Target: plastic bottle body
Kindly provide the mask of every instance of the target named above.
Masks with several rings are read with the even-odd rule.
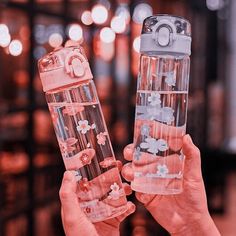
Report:
[[[74,172],[78,182],[78,186],[77,193],[81,208],[92,222],[97,222],[118,216],[124,212],[127,208],[127,201],[119,173],[117,162],[114,155],[107,129],[93,80],[93,77],[86,56],[82,47],[77,46],[75,47],[69,47],[59,48],[48,54],[39,60],[38,66],[43,89],[46,93],[46,98],[51,115],[56,135],[66,169]]]
[[[134,179],[131,184],[133,190],[140,192],[152,194],[176,194],[182,192],[182,184],[184,161],[184,157],[182,153],[182,138],[185,133],[186,127],[189,79],[189,67],[190,61],[188,55],[182,55],[167,53],[163,54],[159,53],[146,53],[141,55],[140,62],[140,67],[137,88],[136,104],[135,125],[134,140],[135,150],[133,159]]]
[[[81,207],[93,223],[107,219],[112,218],[123,213],[126,209],[126,197],[122,185],[108,133],[99,102],[93,81],[91,80],[85,82],[77,84],[73,86],[46,93],[46,97],[53,122],[55,131],[63,159],[66,169],[74,171],[78,182],[78,197]]]

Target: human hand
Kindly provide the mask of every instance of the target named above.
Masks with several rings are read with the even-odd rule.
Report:
[[[66,236],[97,236],[101,235],[104,236],[109,235],[115,236],[119,235],[119,225],[128,215],[132,214],[135,210],[135,205],[129,201],[127,204],[127,209],[124,213],[117,217],[103,221],[103,222],[92,223],[81,209],[78,199],[77,192],[77,182],[74,175],[71,171],[65,171],[62,183],[60,190],[61,209],[62,221]],[[127,195],[129,191],[128,187],[126,186],[125,190]]]
[[[171,235],[188,235],[215,236],[220,235],[210,216],[208,209],[204,183],[202,178],[200,154],[199,149],[193,144],[190,135],[185,135],[181,143],[183,152],[185,156],[185,163],[183,179],[183,191],[181,194],[173,195],[155,195],[140,193],[136,192],[136,197],[147,209],[159,224],[163,226]],[[127,181],[133,181],[134,176],[131,162],[123,166],[122,174]],[[134,146],[131,144],[124,149],[124,155],[125,159],[131,161],[133,158]]]

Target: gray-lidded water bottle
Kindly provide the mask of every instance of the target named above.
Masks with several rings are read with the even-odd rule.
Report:
[[[169,15],[158,15],[149,17],[144,20],[141,37],[141,50],[140,64],[137,88],[134,141],[135,148],[133,160],[134,179],[131,184],[133,190],[140,192],[152,194],[177,194],[182,192],[182,185],[184,162],[184,157],[182,153],[182,140],[186,130],[187,109],[188,99],[189,76],[191,45],[191,27],[189,22],[183,18]]]

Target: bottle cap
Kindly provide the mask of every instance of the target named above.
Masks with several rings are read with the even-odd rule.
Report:
[[[151,16],[145,19],[143,23],[141,38],[141,42],[140,53],[150,53],[154,54],[158,52],[159,53],[183,54],[191,55],[191,26],[188,21],[181,17],[166,15],[157,15],[155,16]]]
[[[69,47],[61,47],[56,49],[39,60],[38,64],[39,72],[44,92],[56,89],[83,81],[89,80],[93,78],[89,65],[83,49],[81,46],[73,46]]]

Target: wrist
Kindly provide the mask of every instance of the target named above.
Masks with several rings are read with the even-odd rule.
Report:
[[[206,216],[200,218],[200,219],[193,222],[187,224],[183,229],[178,232],[174,233],[171,233],[172,236],[186,236],[184,235],[193,236],[199,236],[197,235],[206,236],[220,236],[220,234],[211,217],[208,213]]]

